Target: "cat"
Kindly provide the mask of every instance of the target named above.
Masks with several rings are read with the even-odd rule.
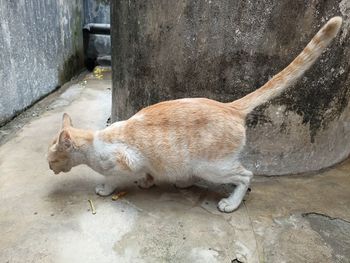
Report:
[[[327,22],[313,38],[305,48],[289,65],[260,88],[240,99],[229,103],[223,103],[204,98],[189,98],[166,101],[144,108],[127,120],[117,122],[102,130],[96,131],[78,129],[73,127],[71,118],[65,112],[62,122],[62,127],[58,134],[49,147],[48,156],[49,167],[56,174],[63,172],[69,172],[71,168],[80,164],[86,164],[94,170],[106,176],[106,183],[97,186],[95,190],[98,195],[105,196],[110,195],[115,189],[108,178],[113,178],[118,175],[132,176],[139,179],[140,188],[149,188],[159,181],[167,180],[179,187],[189,187],[199,179],[220,184],[232,184],[236,186],[233,192],[227,197],[219,201],[218,209],[223,212],[231,212],[238,208],[249,186],[253,176],[252,172],[244,168],[240,162],[240,154],[246,142],[245,118],[256,107],[279,95],[289,86],[296,82],[299,77],[314,63],[338,32],[342,23],[342,18],[334,17]]]

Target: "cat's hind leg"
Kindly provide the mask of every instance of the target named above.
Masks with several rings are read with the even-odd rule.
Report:
[[[151,174],[145,174],[147,175],[139,180],[138,181],[138,186],[143,189],[147,189],[155,185],[153,176],[149,175]]]
[[[238,208],[242,201],[249,187],[253,174],[248,170],[241,166],[240,166],[234,170],[232,174],[228,174],[223,178],[222,183],[232,183],[236,185],[236,186],[234,190],[229,196],[229,197],[221,199],[218,204],[218,208],[221,212],[225,212],[227,213],[232,212]]]

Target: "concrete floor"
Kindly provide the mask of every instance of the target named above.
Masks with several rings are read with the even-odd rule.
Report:
[[[18,118],[1,129],[0,164],[0,262],[171,262],[350,262],[350,160],[330,170],[313,176],[273,177],[275,178],[255,177],[251,192],[238,210],[231,214],[221,214],[215,205],[227,188],[204,185],[183,190],[179,190],[169,185],[159,186],[146,190],[137,189],[132,179],[120,183],[119,190],[127,191],[127,196],[113,202],[110,197],[102,198],[94,194],[94,185],[103,181],[102,177],[85,166],[77,167],[67,174],[54,175],[49,169],[45,157],[48,144],[59,128],[62,112],[71,114],[75,127],[98,129],[104,127],[110,111],[111,83],[109,73],[105,73],[102,80],[91,74],[84,75],[42,101]],[[93,200],[97,213],[92,215],[87,199]]]

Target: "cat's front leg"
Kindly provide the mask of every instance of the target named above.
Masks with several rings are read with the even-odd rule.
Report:
[[[112,178],[107,177],[105,183],[101,184],[98,184],[95,188],[95,192],[97,195],[104,196],[108,196],[112,194],[116,188],[116,184],[114,183]]]
[[[115,188],[108,184],[104,184],[106,183],[102,184],[98,184],[95,188],[95,191],[97,195],[104,196],[108,196],[112,194],[114,192]]]

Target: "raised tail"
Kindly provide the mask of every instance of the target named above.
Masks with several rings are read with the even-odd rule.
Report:
[[[277,96],[288,87],[295,83],[314,63],[331,41],[337,34],[342,24],[342,17],[333,17],[324,25],[303,50],[288,66],[276,75],[260,88],[242,98],[235,101],[230,104],[241,111],[243,113],[247,114],[253,110],[256,107]]]

